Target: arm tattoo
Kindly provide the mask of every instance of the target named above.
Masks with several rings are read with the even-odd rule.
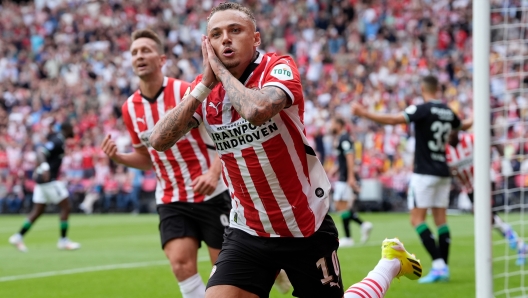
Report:
[[[170,111],[161,119],[157,122],[150,136],[149,141],[153,148],[158,151],[165,151],[172,147],[178,140],[193,128],[198,127],[198,122],[192,117],[197,108],[202,104],[191,95],[187,95],[180,104]]]
[[[217,76],[220,80],[233,106],[240,116],[247,120],[254,125],[260,125],[270,119],[291,103],[287,94],[281,89],[277,87],[268,87],[258,90],[248,89],[226,69],[217,57],[215,57],[216,61],[221,68]]]

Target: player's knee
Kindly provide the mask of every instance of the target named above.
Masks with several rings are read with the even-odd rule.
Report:
[[[178,281],[182,281],[196,274],[197,272],[196,262],[195,261],[188,258],[178,257],[180,256],[176,256],[170,259],[170,261],[172,270]]]

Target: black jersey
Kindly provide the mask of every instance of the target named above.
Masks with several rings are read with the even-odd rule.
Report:
[[[50,180],[52,181],[57,179],[59,175],[60,168],[64,155],[65,150],[64,149],[65,144],[65,140],[62,134],[58,133],[54,133],[49,135],[45,144],[42,149],[46,157],[46,161],[50,167]]]
[[[348,169],[346,157],[347,154],[353,154],[353,145],[351,140],[349,134],[345,132],[339,136],[338,144],[336,148],[337,152],[337,158],[339,170],[339,181],[347,181],[348,177]]]
[[[408,123],[414,123],[415,136],[416,142],[414,158],[414,173],[445,177],[449,177],[450,173],[446,161],[446,147],[448,136],[452,129],[459,129],[461,125],[461,121],[447,105],[435,100],[417,106],[411,105],[405,110],[404,115]]]

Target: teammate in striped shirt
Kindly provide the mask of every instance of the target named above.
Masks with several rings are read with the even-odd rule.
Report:
[[[474,140],[474,135],[467,133],[452,132],[449,137],[449,141],[446,147],[446,156],[448,164],[454,177],[461,183],[463,191],[466,192],[472,204],[474,204],[474,194],[473,190],[474,172],[473,160]],[[517,234],[510,225],[503,221],[499,216],[497,212],[492,211],[492,222],[497,231],[508,240],[509,244],[512,249],[517,250],[518,256],[516,263],[521,266],[526,263],[526,245],[522,239]],[[499,152],[503,152],[501,146],[495,146]],[[491,186],[494,190],[494,184],[492,181]]]
[[[145,170],[154,168],[158,179],[156,194],[157,210],[160,217],[159,227],[162,247],[170,262],[184,298],[196,298],[205,296],[205,286],[197,270],[197,253],[202,240],[208,245],[211,262],[215,263],[222,244],[224,228],[228,223],[230,197],[225,184],[220,180],[221,166],[209,136],[205,132],[203,126],[193,130],[184,136],[175,144],[162,152],[155,151],[148,142],[148,136],[156,123],[168,111],[179,105],[182,97],[189,87],[188,83],[163,76],[162,67],[166,60],[161,42],[157,34],[150,30],[138,30],[132,34],[132,43],[130,49],[134,72],[140,79],[139,89],[131,95],[122,107],[123,119],[129,131],[134,148],[133,153],[119,153],[110,136],[106,137],[101,145],[103,150],[114,162]]]
[[[149,139],[155,150],[165,151],[190,130],[203,122],[215,144],[223,165],[223,175],[233,200],[229,227],[226,231],[222,251],[209,279],[206,297],[268,297],[275,275],[280,269],[284,269],[294,287],[293,296],[339,298],[344,294],[337,255],[338,237],[334,222],[328,214],[330,185],[323,168],[306,139],[303,126],[304,100],[299,73],[293,60],[288,56],[280,56],[273,53],[261,54],[256,50],[261,41],[254,17],[250,10],[236,3],[223,3],[213,8],[208,19],[207,36],[202,37],[203,72],[191,85],[192,90],[175,109],[166,114],[157,124]],[[417,278],[421,275],[420,263],[403,249],[398,242],[386,242],[385,247],[388,252],[375,269],[371,279],[379,286],[379,295],[355,296],[350,297],[380,297],[392,279],[399,274],[409,274]],[[367,282],[354,288],[362,289],[376,286]],[[420,272],[414,273],[413,262]]]

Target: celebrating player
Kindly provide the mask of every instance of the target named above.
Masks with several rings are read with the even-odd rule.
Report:
[[[163,76],[162,69],[167,57],[163,54],[163,46],[157,34],[150,30],[137,30],[132,35],[132,43],[130,49],[134,72],[140,79],[139,89],[131,95],[122,107],[123,119],[131,136],[134,149],[133,153],[119,153],[115,144],[109,136],[105,138],[101,146],[104,152],[114,161],[127,166],[146,170],[154,168],[158,179],[156,194],[157,209],[160,219],[159,227],[162,247],[171,265],[174,274],[179,283],[180,290],[184,298],[205,297],[205,286],[197,270],[197,253],[203,239],[208,247],[211,263],[215,263],[222,244],[224,228],[228,223],[229,208],[228,203],[230,199],[225,184],[220,180],[221,166],[211,141],[202,127],[194,130],[184,136],[175,144],[162,152],[158,152],[151,147],[148,141],[148,136],[158,120],[168,111],[179,105],[185,92],[189,87],[188,83]]]
[[[420,105],[412,105],[406,108],[402,114],[382,114],[370,112],[358,103],[352,104],[352,110],[355,115],[383,124],[394,125],[410,123],[414,123],[416,145],[414,157],[414,172],[411,178],[408,194],[408,205],[411,212],[411,223],[419,235],[423,244],[433,260],[432,269],[428,275],[420,279],[419,283],[430,283],[449,279],[448,258],[450,239],[450,234],[446,218],[446,210],[448,206],[451,181],[449,169],[446,162],[445,149],[449,133],[454,129],[466,130],[473,124],[471,119],[461,122],[448,106],[437,100],[437,93],[439,89],[439,84],[437,78],[433,76],[427,76],[422,79],[421,85],[422,95],[425,103]],[[438,245],[425,221],[428,208],[432,210],[433,217],[438,230]]]
[[[340,239],[340,247],[354,246],[354,242],[352,238],[349,225],[351,220],[359,224],[361,228],[361,243],[365,244],[370,235],[372,228],[372,224],[361,220],[358,213],[354,208],[354,193],[359,193],[360,189],[355,177],[354,168],[355,159],[354,156],[353,144],[350,139],[350,136],[346,128],[346,124],[343,118],[338,117],[333,119],[331,129],[333,135],[337,137],[336,141],[337,161],[338,165],[333,172],[339,172],[339,180],[335,182],[333,198],[335,203],[335,210],[341,213],[341,217],[343,221],[343,226],[345,233],[345,237]]]
[[[473,162],[474,138],[473,134],[461,133],[454,131],[450,134],[448,144],[446,150],[447,161],[452,173],[462,185],[463,191],[466,192],[471,202],[474,204],[473,180],[473,173],[474,169]],[[492,222],[494,226],[508,241],[511,248],[517,250],[518,256],[516,262],[517,266],[525,264],[526,245],[523,241],[512,228],[512,227],[501,219],[497,212],[492,211]],[[495,146],[502,155],[502,148],[499,146]],[[494,189],[494,182],[490,185]]]
[[[169,112],[156,124],[149,141],[156,150],[163,151],[170,147],[190,130],[203,122],[214,143],[222,161],[224,177],[233,199],[229,227],[226,231],[221,252],[209,279],[206,297],[268,297],[275,276],[280,269],[284,269],[294,287],[293,295],[303,297],[342,297],[344,293],[337,254],[338,243],[335,225],[328,213],[330,185],[322,166],[306,139],[303,126],[304,99],[298,71],[294,61],[288,56],[280,56],[273,53],[261,54],[256,50],[261,41],[254,17],[250,10],[236,3],[223,3],[213,8],[208,19],[207,36],[202,37],[203,71],[192,83],[192,90],[175,109]],[[365,297],[353,292],[376,290],[370,297],[382,297],[392,278],[398,275],[407,275],[418,278],[421,274],[420,263],[403,249],[398,240],[385,241],[384,257],[365,281],[353,287],[349,297]]]
[[[75,250],[80,248],[80,244],[75,242],[70,241],[67,237],[68,225],[68,219],[70,211],[69,193],[64,182],[58,180],[59,173],[65,150],[65,140],[74,136],[73,128],[70,123],[65,122],[61,124],[60,133],[51,133],[47,138],[47,142],[37,150],[37,157],[38,167],[34,170],[34,174],[36,185],[33,194],[33,198],[34,206],[23,225],[20,231],[9,238],[9,242],[16,247],[19,251],[26,252],[27,248],[24,243],[23,237],[29,230],[35,222],[43,213],[47,204],[51,203],[56,204],[60,207],[60,238],[58,242],[57,247],[62,250]]]

